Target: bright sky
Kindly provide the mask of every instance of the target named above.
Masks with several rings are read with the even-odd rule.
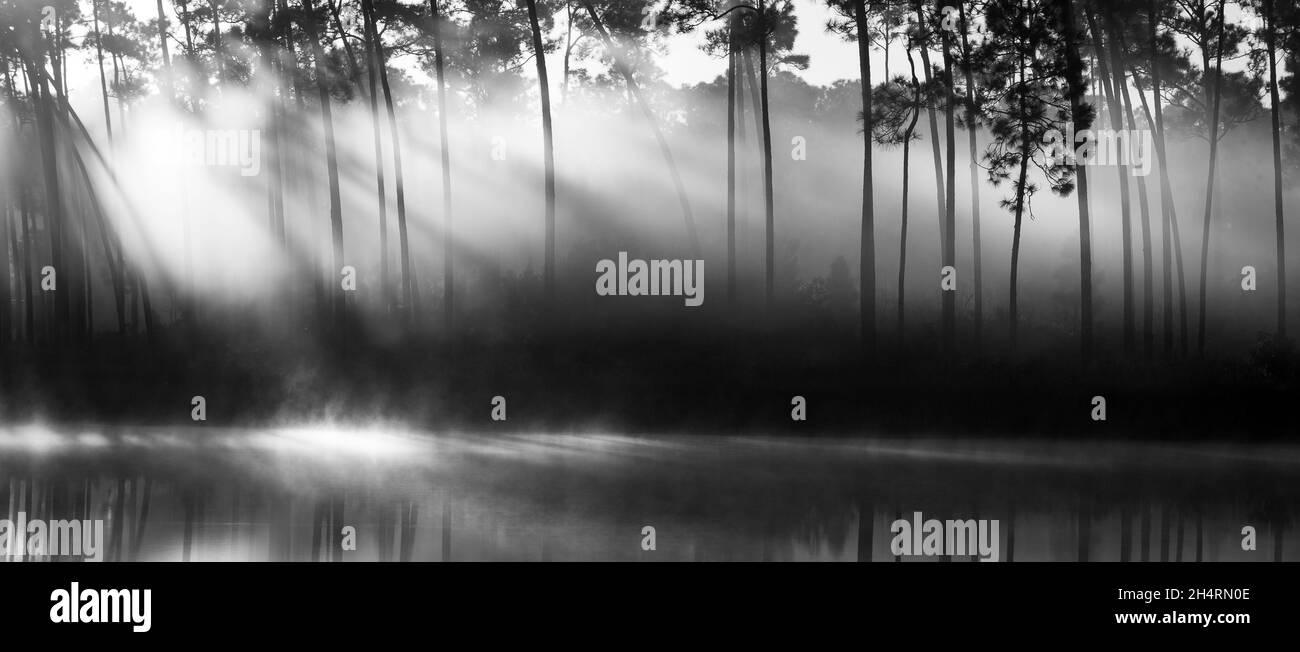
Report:
[[[796,42],[796,52],[811,56],[809,69],[800,74],[810,83],[822,86],[841,78],[856,79],[858,74],[856,45],[826,32],[825,26],[832,13],[821,0],[795,0],[796,12],[799,19],[800,33]],[[668,54],[659,61],[668,81],[674,85],[691,84],[711,80],[724,72],[725,66],[723,62],[708,55],[699,48],[704,40],[704,29],[700,29],[689,35],[675,35],[668,39]],[[157,16],[156,0],[125,0],[136,17],[144,22]],[[548,66],[562,67],[562,52],[548,56]],[[164,8],[172,18],[172,0],[163,0]],[[557,35],[562,33],[564,25],[561,19],[557,24]],[[872,71],[883,78],[883,72]]]
[[[857,79],[859,75],[856,43],[844,41],[840,36],[826,32],[825,27],[832,13],[821,0],[794,0],[800,30],[796,40],[795,52],[810,55],[809,69],[800,73],[810,84],[827,85],[838,79]],[[676,35],[668,40],[669,52],[660,62],[669,82],[675,85],[696,83],[710,80],[725,72],[725,63],[703,52],[699,47],[704,41],[704,29],[689,35]],[[883,55],[873,51],[873,66],[878,66],[875,58]],[[873,76],[883,77],[883,69],[879,72],[873,67]]]

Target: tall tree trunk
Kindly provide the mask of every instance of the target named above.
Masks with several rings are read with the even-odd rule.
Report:
[[[272,13],[275,9],[274,2],[268,1],[258,18],[260,54],[262,61],[262,68],[273,97],[268,110],[270,127],[270,170],[267,183],[271,230],[276,240],[283,248],[286,244],[284,226],[285,218],[283,149],[284,94],[288,89],[282,91],[280,73],[277,67],[279,62],[275,36],[272,31]]]
[[[1220,0],[1218,10],[1217,45],[1215,75],[1212,105],[1212,117],[1208,132],[1210,148],[1207,176],[1201,250],[1201,261],[1198,318],[1198,330],[1197,349],[1198,357],[1204,358],[1204,351],[1207,307],[1207,273],[1209,254],[1210,228],[1216,178],[1216,170],[1219,136],[1218,132],[1219,124],[1221,93],[1221,69],[1223,54],[1224,16],[1225,0]],[[1204,74],[1209,75],[1208,68]]]
[[[910,181],[910,145],[919,116],[921,101],[921,93],[920,84],[916,74],[912,50],[912,42],[909,36],[906,43],[905,49],[911,74],[911,81],[913,92],[913,100],[910,120],[904,132],[903,145],[903,163],[902,200],[900,226],[900,244],[897,301],[897,346],[901,355],[904,350],[905,338],[905,280],[907,245]]]
[[[1266,45],[1269,68],[1269,84],[1274,186],[1274,202],[1276,229],[1277,301],[1277,336],[1281,341],[1286,339],[1286,291],[1284,217],[1280,135],[1281,125],[1279,92],[1277,82],[1276,61],[1274,0],[1264,0],[1266,40]]]
[[[864,119],[867,123],[864,129],[862,199],[859,288],[861,343],[862,353],[869,359],[874,358],[876,345],[876,304],[873,177],[872,142],[869,120],[872,113],[872,89],[870,71],[870,46],[869,27],[866,14],[865,0],[856,0],[854,6]],[[768,206],[768,261],[769,305],[772,279],[772,228],[770,129],[767,117],[766,67],[764,58],[763,82],[765,154]]]
[[[555,297],[555,205],[556,199],[552,120],[548,81],[543,42],[535,0],[527,0],[533,47],[537,69],[541,100],[543,135],[545,214],[545,265],[544,274],[545,292],[548,308],[553,305]]]
[[[946,207],[942,158],[938,135],[938,125],[933,104],[927,101],[928,134],[931,142],[935,179],[936,197],[936,214],[941,240],[941,251],[945,238],[946,223],[944,218]],[[929,55],[929,29],[921,0],[915,0],[915,7],[918,23],[923,31],[923,36],[920,40],[919,49],[923,65],[923,76],[927,90],[932,88],[932,68]]]
[[[1123,346],[1126,357],[1131,357],[1135,349],[1135,333],[1133,285],[1130,194],[1126,166],[1116,165],[1117,177],[1121,203],[1123,302]],[[1119,101],[1118,80],[1107,61],[1106,50],[1103,45],[1103,34],[1099,28],[1094,14],[1090,11],[1087,15],[1100,73],[1099,78],[1103,88],[1110,115],[1111,128],[1120,134],[1123,127],[1123,120]]]
[[[734,16],[728,20],[727,119],[727,185],[726,194],[727,214],[726,218],[727,280],[727,298],[729,303],[735,303],[736,275],[736,110],[737,90],[736,20]]]
[[[1086,365],[1091,362],[1093,337],[1091,230],[1088,177],[1085,162],[1075,160],[1074,169],[1078,182],[1076,193],[1079,227],[1080,265],[1080,351],[1082,364]],[[1076,130],[1089,129],[1092,123],[1084,120],[1086,110],[1082,100],[1086,90],[1082,80],[1083,65],[1079,52],[1073,0],[1062,0],[1061,7],[1067,62],[1067,91],[1069,95],[1072,121]],[[1072,141],[1069,146],[1076,147]]]
[[[957,105],[957,98],[953,88],[951,30],[942,30],[943,81],[946,100],[945,123],[946,156],[945,193],[946,204],[944,218],[946,226],[943,236],[942,266],[955,268],[955,212],[956,208],[955,185],[955,116]],[[942,346],[946,355],[952,355],[955,350],[955,291],[944,291],[942,295]],[[936,0],[937,10],[942,10],[945,0]]]
[[[51,262],[56,272],[58,284],[55,294],[55,337],[62,343],[68,333],[70,316],[70,289],[65,279],[72,276],[64,265],[65,244],[63,211],[56,157],[57,146],[55,141],[54,126],[55,114],[58,110],[41,61],[33,60],[28,63],[30,72],[35,78],[32,85],[37,94],[36,113],[45,191],[44,217],[50,236]]]
[[[1158,11],[1154,0],[1150,0],[1148,7],[1148,35],[1153,53],[1152,78],[1152,91],[1153,111],[1148,111],[1148,120],[1155,125],[1155,144],[1160,166],[1160,174],[1162,214],[1166,222],[1164,227],[1166,243],[1165,257],[1166,295],[1172,294],[1169,268],[1170,246],[1173,250],[1172,257],[1176,267],[1178,287],[1179,334],[1180,356],[1186,357],[1188,350],[1188,329],[1185,274],[1179,227],[1170,178],[1163,117],[1159,55],[1156,50]],[[1173,303],[1170,299],[1165,306],[1165,349],[1167,354],[1172,354],[1173,329]],[[1139,93],[1146,111],[1145,96]],[[1172,243],[1167,242],[1172,235]]]
[[[1009,288],[1009,330],[1010,342],[1013,353],[1018,350],[1018,278],[1021,231],[1025,202],[1027,175],[1030,155],[1029,148],[1029,123],[1025,118],[1026,108],[1024,100],[1026,79],[1024,55],[1022,51],[1019,55],[1018,66],[1021,89],[1020,108],[1021,148],[1018,177],[1016,186],[1015,205]]]
[[[104,65],[104,59],[98,9],[99,0],[91,0],[96,46],[96,50],[103,108],[105,120],[105,126],[109,144],[111,150],[113,143],[113,136],[111,115],[106,75]]]
[[[65,322],[68,341],[80,341],[90,344],[93,326],[89,306],[89,262],[87,249],[84,244],[86,236],[84,213],[79,205],[72,205],[73,198],[69,197],[69,206],[61,207],[63,258],[68,267],[65,278],[60,280],[61,290],[57,296],[63,298],[59,309],[67,311]],[[67,87],[67,77],[65,45],[61,37],[51,40],[50,56],[52,76],[49,80],[54,96],[52,105],[55,119],[62,121],[69,110]],[[63,17],[59,16],[57,22],[58,34],[63,34],[65,23]],[[52,142],[57,149],[59,145],[57,137]]]
[[[967,125],[969,153],[969,180],[971,191],[971,203],[973,266],[974,300],[973,310],[975,351],[977,355],[982,352],[982,330],[983,308],[982,277],[982,247],[980,213],[980,185],[978,177],[978,160],[977,147],[978,125],[978,108],[975,98],[975,82],[968,35],[968,27],[964,3],[958,3],[962,25],[961,34],[962,55],[965,66],[966,99],[968,120]]]
[[[1154,304],[1152,252],[1152,241],[1147,187],[1144,176],[1138,175],[1137,180],[1143,251],[1143,327],[1142,336],[1145,356],[1150,359],[1154,352],[1153,310]],[[1128,87],[1123,56],[1124,44],[1122,32],[1112,21],[1110,26],[1114,37],[1111,42],[1112,54],[1114,62],[1116,84],[1130,130],[1128,133],[1135,134],[1137,130],[1130,92]],[[1125,137],[1124,144],[1131,155],[1133,144]],[[1144,157],[1149,157],[1151,152],[1144,152]]]
[[[399,265],[402,277],[402,301],[408,320],[413,317],[412,269],[409,245],[404,176],[400,137],[393,99],[386,66],[387,57],[383,49],[383,45],[378,35],[376,22],[373,16],[374,10],[371,2],[371,23],[378,62],[379,75],[392,142],[393,150],[395,196],[398,224],[399,252]]]
[[[770,112],[769,108],[767,43],[768,39],[764,0],[758,0],[759,48],[759,74],[761,106],[760,115],[763,127],[763,160],[765,215],[765,300],[769,309],[774,303],[775,246]],[[862,254],[860,291],[863,347],[867,349],[874,348],[875,329],[874,318],[874,268],[868,269],[868,257],[874,262],[874,238],[872,223],[871,190],[871,164],[870,139],[868,135],[864,151],[863,230],[861,237]],[[870,115],[871,105],[869,70],[869,37],[859,44],[860,67],[863,74],[863,98],[865,115]],[[855,6],[858,34],[867,34],[862,0],[858,0]]]
[[[451,326],[454,312],[454,284],[452,208],[451,164],[448,137],[446,87],[443,48],[442,21],[438,8],[437,0],[429,0],[434,24],[433,30],[435,59],[435,73],[437,86],[443,201],[444,223],[444,317],[447,325]],[[415,299],[411,288],[406,288],[407,292]]]
[[[376,182],[376,192],[378,201],[379,251],[380,268],[379,281],[384,313],[390,313],[392,306],[389,277],[387,202],[381,130],[378,114],[378,69],[382,65],[381,57],[377,51],[377,31],[372,23],[373,13],[370,0],[362,0],[362,9],[365,38],[363,42],[367,64],[367,86],[369,98],[368,106],[371,120]],[[395,143],[398,137],[394,130],[392,135]]]
[[[328,72],[326,68],[324,50],[321,44],[314,14],[313,0],[302,0],[304,12],[303,26],[311,43],[312,54],[317,77],[316,81],[322,116],[321,120],[324,133],[326,165],[329,189],[332,254],[330,278],[334,279],[331,304],[331,320],[336,329],[343,323],[344,298],[338,276],[344,260],[343,229],[338,165],[330,95],[327,85]]]

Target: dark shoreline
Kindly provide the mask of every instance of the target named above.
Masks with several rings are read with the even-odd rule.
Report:
[[[421,338],[367,334],[333,349],[320,343],[325,338],[257,335],[240,338],[192,331],[165,333],[159,341],[99,339],[92,350],[11,348],[0,376],[0,420],[16,423],[31,420],[112,424],[190,424],[190,398],[204,395],[210,426],[255,426],[322,421],[350,422],[397,421],[432,430],[577,432],[586,431],[833,436],[973,437],[1179,441],[1289,441],[1300,429],[1300,389],[1294,352],[1273,350],[1235,361],[1098,362],[1082,369],[1073,350],[1041,348],[1008,365],[1005,356],[944,360],[936,353],[913,351],[867,364],[856,358],[853,335],[833,332],[816,339],[794,330],[732,333],[707,323],[693,330],[676,325],[664,335],[613,328],[510,336],[479,332]],[[1107,421],[1097,423],[1090,418],[1094,395],[1107,399]],[[490,419],[493,396],[507,398],[507,422]],[[806,398],[808,420],[791,421],[791,398]]]

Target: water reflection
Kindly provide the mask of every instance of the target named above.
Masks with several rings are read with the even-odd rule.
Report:
[[[918,512],[939,519],[998,519],[1001,560],[1204,561],[1294,559],[1296,544],[1287,537],[1296,508],[1300,448],[1276,446],[1162,445],[941,440],[801,440],[755,437],[642,437],[599,435],[428,435],[396,429],[298,428],[255,430],[200,428],[48,428],[32,425],[0,429],[0,504],[9,519],[104,519],[108,560],[648,560],[900,560],[890,552],[891,522]],[[1257,550],[1242,551],[1244,526],[1257,530]],[[644,526],[655,528],[655,550],[642,550]],[[348,526],[354,529],[356,550],[342,550]],[[909,557],[931,561],[969,561],[963,557]]]

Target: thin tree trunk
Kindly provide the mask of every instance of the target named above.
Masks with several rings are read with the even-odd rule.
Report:
[[[727,187],[726,192],[727,214],[726,218],[727,278],[727,298],[729,303],[735,303],[736,277],[736,108],[737,92],[736,83],[737,79],[736,30],[736,20],[734,16],[728,21],[728,54],[727,87],[728,96],[727,111]]]
[[[1198,318],[1198,357],[1204,358],[1204,351],[1207,305],[1207,273],[1209,253],[1210,229],[1214,195],[1219,135],[1219,124],[1221,93],[1221,68],[1223,55],[1224,17],[1224,0],[1220,0],[1218,9],[1217,46],[1214,90],[1213,88],[1212,116],[1208,135],[1210,146],[1201,248],[1201,261]],[[1198,515],[1198,539],[1200,519]],[[1198,561],[1199,561],[1199,544],[1198,540]],[[1205,70],[1206,76],[1210,72]]]
[[[29,63],[30,71],[35,77],[33,87],[38,97],[36,114],[44,178],[45,200],[44,213],[48,230],[50,234],[51,262],[56,272],[70,276],[64,266],[65,241],[63,223],[62,199],[57,168],[54,128],[54,115],[58,109],[54,105],[51,89],[41,63],[34,61]],[[63,341],[68,333],[70,314],[70,288],[61,282],[59,288],[55,292],[55,333],[58,340]]]
[[[1018,348],[1018,286],[1019,252],[1024,209],[1027,174],[1030,154],[1029,149],[1029,122],[1024,118],[1026,109],[1024,97],[1026,80],[1024,54],[1019,55],[1018,65],[1021,88],[1020,110],[1021,122],[1021,149],[1018,178],[1016,186],[1015,208],[1009,286],[1009,333],[1012,352],[1016,352]]]
[[[448,138],[446,90],[442,32],[442,21],[438,8],[437,0],[429,0],[434,23],[433,31],[435,58],[435,73],[437,85],[443,201],[444,223],[444,315],[447,326],[451,326],[454,312],[454,267],[453,263],[454,243],[453,239],[451,165]],[[415,299],[411,288],[406,288],[407,292]]]
[[[281,90],[281,76],[277,66],[279,62],[275,38],[271,27],[274,2],[268,2],[260,18],[261,24],[260,41],[263,66],[273,99],[268,110],[271,129],[270,173],[268,180],[268,197],[272,232],[281,247],[286,246],[284,222],[285,218],[283,147],[283,125],[285,113],[284,98],[287,89]]]
[[[869,121],[872,114],[872,91],[870,71],[870,40],[864,0],[856,0],[854,7],[857,34],[863,113],[866,124],[863,141],[863,167],[859,289],[861,341],[862,353],[869,359],[874,358],[876,345],[876,310],[874,217],[872,144]],[[765,53],[763,49],[763,105],[768,211],[768,277],[769,305],[772,279],[772,231],[770,125],[768,121]]]
[[[399,251],[399,262],[402,278],[402,295],[403,305],[409,319],[413,316],[412,271],[408,232],[403,162],[401,151],[401,142],[392,94],[387,72],[386,63],[387,57],[384,53],[382,42],[379,38],[373,12],[373,2],[371,8],[371,27],[374,32],[376,53],[378,57],[379,77],[384,98],[393,149],[395,193],[398,223]]]
[[[1152,241],[1147,187],[1144,176],[1138,176],[1137,181],[1143,252],[1143,326],[1142,337],[1145,355],[1149,360],[1154,352],[1153,312],[1154,308]],[[1130,92],[1128,87],[1122,53],[1124,43],[1121,30],[1112,24],[1112,31],[1115,36],[1111,43],[1112,52],[1115,63],[1115,78],[1131,133],[1136,133],[1137,129]],[[1124,144],[1131,154],[1133,144],[1126,138]],[[1151,152],[1144,152],[1144,157],[1149,157]]]
[[[542,114],[544,171],[545,217],[545,264],[544,273],[545,293],[548,310],[553,306],[555,298],[556,271],[555,248],[555,205],[556,201],[553,132],[548,80],[543,42],[535,0],[527,0],[533,47],[538,75]]]
[[[953,88],[951,31],[942,29],[943,82],[946,99],[945,124],[946,156],[945,193],[946,203],[944,217],[946,225],[943,237],[942,266],[955,268],[955,214],[956,208],[955,185],[955,116],[957,105],[957,98]],[[956,314],[955,291],[946,291],[941,293],[942,301],[942,344],[945,354],[952,355],[955,350],[955,326]],[[945,0],[936,0],[936,6],[940,11],[944,6]]]
[[[1074,170],[1079,183],[1076,192],[1079,228],[1080,264],[1080,350],[1082,363],[1086,365],[1091,362],[1093,338],[1091,225],[1090,216],[1089,189],[1086,164],[1075,159]],[[1085,113],[1083,98],[1085,91],[1082,78],[1083,64],[1079,53],[1073,0],[1064,0],[1061,7],[1067,60],[1067,81],[1071,110],[1071,118],[1075,129],[1091,128],[1091,123],[1084,124],[1083,118]],[[1070,142],[1070,148],[1074,147],[1076,143]]]
[[[1123,349],[1126,357],[1131,357],[1135,349],[1135,334],[1132,257],[1130,193],[1126,166],[1121,164],[1116,167],[1121,206],[1123,301]],[[1099,77],[1108,104],[1112,129],[1120,133],[1123,128],[1123,120],[1119,101],[1118,80],[1107,60],[1106,50],[1103,46],[1103,35],[1091,10],[1087,14],[1100,73]]]
[[[1286,274],[1284,224],[1284,213],[1280,135],[1281,127],[1279,91],[1277,86],[1274,0],[1264,0],[1266,40],[1266,44],[1269,68],[1269,84],[1274,186],[1274,202],[1276,229],[1277,301],[1277,336],[1279,340],[1285,340],[1287,332],[1286,323]]]
[[[767,45],[768,40],[764,0],[758,0],[759,42],[759,73],[761,108],[760,115],[763,127],[763,157],[765,220],[765,298],[768,308],[772,307],[774,299],[775,247],[771,137],[768,84]],[[874,264],[874,238],[872,222],[870,137],[866,137],[864,153],[863,222],[861,240],[862,251],[860,292],[863,348],[868,350],[873,349],[875,336],[874,311],[874,267],[868,268],[868,261]],[[865,115],[870,115],[871,101],[869,70],[869,38],[860,38],[859,50],[860,66],[863,76],[863,99]],[[858,34],[867,34],[862,0],[858,0],[855,9]]]
[[[916,74],[912,52],[912,43],[909,36],[905,49],[911,74],[913,93],[912,111],[908,125],[904,132],[902,198],[900,226],[900,245],[897,300],[897,329],[898,347],[900,354],[904,351],[905,337],[905,281],[910,189],[910,145],[919,116],[921,100],[921,88]]]
[[[99,0],[91,0],[98,66],[106,130],[109,144],[111,150],[113,143],[113,136],[111,115],[104,61],[98,9]]]
[[[1154,54],[1152,70],[1155,136],[1156,151],[1160,159],[1162,206],[1167,206],[1166,237],[1172,235],[1173,258],[1176,268],[1178,286],[1179,336],[1180,356],[1186,357],[1188,350],[1188,328],[1185,271],[1177,215],[1170,179],[1164,127],[1158,55]],[[1155,53],[1156,27],[1158,16],[1155,0],[1148,5],[1149,38]],[[1172,306],[1166,306],[1166,339],[1172,342]],[[1172,344],[1167,344],[1166,350],[1172,354]]]
[[[338,277],[344,258],[344,249],[339,174],[330,96],[326,81],[328,74],[324,60],[325,54],[321,44],[314,16],[313,0],[302,0],[305,16],[303,26],[310,40],[317,79],[318,94],[321,107],[330,202],[330,218],[332,246],[331,276],[334,280],[331,305],[332,322],[337,329],[342,323],[344,299]]]
[[[938,126],[934,108],[931,103],[927,102],[927,118],[933,158],[935,179],[936,197],[936,214],[941,240],[941,251],[945,238],[946,223],[944,217],[946,205],[941,151],[938,136]],[[932,69],[929,56],[929,33],[922,2],[917,0],[915,6],[918,22],[924,32],[919,48],[923,66],[923,75],[927,89],[932,88]]]
[[[982,247],[980,213],[980,186],[978,175],[977,137],[978,133],[978,109],[975,98],[975,86],[968,35],[968,27],[964,3],[958,3],[962,25],[961,36],[962,54],[965,65],[966,96],[968,120],[967,125],[969,152],[969,177],[971,192],[971,201],[974,303],[973,309],[975,354],[982,352],[983,297],[982,288]]]
[[[365,39],[363,40],[367,64],[368,104],[371,120],[376,182],[376,192],[378,200],[379,250],[380,269],[379,278],[380,292],[384,312],[388,313],[392,307],[389,276],[387,202],[380,122],[378,116],[378,69],[382,64],[381,58],[377,51],[377,31],[372,23],[373,17],[370,0],[363,0],[362,9]],[[392,135],[395,143],[398,137],[394,130]]]

